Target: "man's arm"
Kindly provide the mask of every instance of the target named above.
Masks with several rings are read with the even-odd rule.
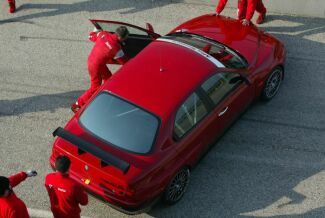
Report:
[[[97,37],[100,37],[104,31],[98,30],[97,29],[94,31],[89,33],[89,40],[93,42],[97,42],[95,41],[99,38]]]
[[[27,174],[25,172],[22,172],[18,173],[9,177],[8,180],[9,178],[9,182],[12,188],[16,186],[26,179],[27,178]]]
[[[120,49],[115,56],[113,60],[117,62],[118,64],[122,65],[126,63],[129,59],[129,58],[124,52],[122,49]]]
[[[46,190],[47,190],[51,205],[51,206],[55,206],[58,205],[58,199],[54,189],[56,189],[52,186],[54,185],[48,184],[47,177],[45,179],[45,185],[44,183]]]
[[[75,198],[77,202],[81,205],[87,205],[88,203],[88,196],[87,194],[82,188],[79,184],[76,184],[77,186],[75,190]]]
[[[10,210],[7,214],[8,217],[6,218],[19,218],[17,215],[16,211],[12,209],[10,209]]]

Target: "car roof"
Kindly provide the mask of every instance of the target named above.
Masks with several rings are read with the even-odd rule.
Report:
[[[198,85],[213,72],[215,72],[217,68],[213,63],[206,58],[189,49],[179,45],[163,41],[156,40],[149,45],[133,59],[132,59],[115,73],[104,86],[103,89],[107,90],[112,93],[153,113],[162,119],[166,119],[174,109],[184,101],[189,94],[193,92]]]

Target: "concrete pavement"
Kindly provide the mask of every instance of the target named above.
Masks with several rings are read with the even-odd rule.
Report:
[[[274,12],[283,14],[303,16],[309,16],[314,17],[325,18],[325,1],[321,0],[275,0],[267,1],[269,0],[264,0],[263,2],[269,13],[270,12]],[[172,2],[183,2],[195,4],[202,4],[214,6],[218,3],[218,0],[210,1],[212,0],[172,0]],[[237,0],[229,0],[228,3],[227,7],[231,7],[236,8],[237,6]]]
[[[325,146],[325,120],[324,111],[325,93],[323,88],[325,84],[325,38],[324,19],[283,15],[269,12],[267,23],[259,26],[281,39],[289,50],[285,78],[279,94],[276,98],[267,104],[257,103],[248,110],[210,151],[193,171],[189,188],[181,202],[169,208],[159,203],[149,212],[134,217],[301,217],[325,217],[325,182],[324,170]],[[35,178],[29,178],[15,189],[17,195],[26,202],[27,206],[35,211],[48,211],[49,207],[48,198],[43,184],[44,176],[51,171],[48,165],[48,160],[53,140],[51,133],[57,126],[63,126],[71,117],[70,105],[89,85],[86,61],[92,45],[87,39],[88,33],[92,28],[87,18],[118,20],[144,26],[146,21],[152,23],[156,31],[163,34],[185,20],[214,10],[214,6],[193,4],[173,3],[169,1],[100,0],[92,1],[68,0],[64,2],[56,0],[32,0],[30,1],[17,1],[18,11],[12,15],[7,13],[7,5],[5,1],[1,2],[0,31],[0,175],[9,175],[20,170],[36,168],[40,174]],[[94,198],[91,197],[89,205],[82,208],[82,215],[90,217],[127,217]],[[234,17],[237,11],[228,7],[223,14]]]

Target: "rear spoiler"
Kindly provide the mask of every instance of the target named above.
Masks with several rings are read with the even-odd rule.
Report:
[[[101,165],[104,166],[111,165],[119,169],[125,173],[128,171],[130,164],[125,161],[120,159],[105,151],[92,144],[81,138],[71,133],[60,127],[59,127],[52,133],[53,137],[58,136],[73,144],[78,147],[78,154],[80,155],[86,152],[87,152],[101,159]]]

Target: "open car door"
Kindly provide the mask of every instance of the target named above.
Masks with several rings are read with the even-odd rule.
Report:
[[[120,26],[125,26],[127,27],[129,32],[129,36],[127,40],[124,41],[122,46],[124,52],[128,57],[132,58],[134,57],[141,51],[150,43],[159,37],[161,36],[153,31],[153,29],[151,25],[147,23],[147,29],[142,28],[134,25],[116,21],[96,20],[90,20],[95,27],[96,29],[101,30],[107,31],[111,33],[115,33],[116,28]]]

